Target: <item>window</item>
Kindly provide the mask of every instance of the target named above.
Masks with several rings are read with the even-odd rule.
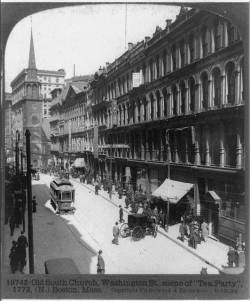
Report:
[[[163,75],[166,75],[167,70],[166,57],[166,52],[164,49],[163,56],[163,61],[162,59],[163,65]]]
[[[177,100],[178,102],[177,95],[178,95],[176,86],[174,86],[176,85],[172,86],[172,90],[173,104],[173,112],[172,112],[174,116],[177,115],[178,111],[178,107]]]
[[[236,83],[235,74],[235,68],[233,63],[231,61],[226,67],[227,85],[228,89],[227,90],[227,102],[232,105],[235,103],[235,94],[236,86],[235,88]]]
[[[151,81],[153,81],[153,60],[150,60],[149,66],[150,80]]]
[[[56,78],[56,83],[59,83],[59,78]]]
[[[206,27],[203,27],[201,34],[202,45],[203,57],[206,57],[208,54],[208,32]]]
[[[185,83],[182,81],[180,84],[181,101],[181,113],[184,114],[185,114],[186,100],[186,92]]]
[[[156,59],[155,64],[156,62],[156,79],[158,79],[160,75],[160,63],[159,56],[157,56]]]
[[[234,43],[238,40],[239,40],[239,33],[236,27],[237,26],[235,26],[230,23],[229,22],[227,27],[228,31],[228,44],[230,45]]]
[[[181,62],[180,63],[181,67],[184,67],[185,61],[185,46],[184,41],[181,41],[180,46],[180,58]]]
[[[47,115],[47,109],[44,109],[44,115]]]
[[[220,105],[221,95],[221,78],[220,71],[217,67],[213,72],[213,86],[214,90],[213,97],[214,106],[218,107]]]
[[[177,66],[176,63],[176,47],[174,44],[171,48],[172,61],[173,71],[175,71]]]
[[[190,98],[190,101],[189,108],[191,112],[194,112],[195,108],[195,82],[193,78],[190,78],[189,81]]]
[[[190,59],[190,63],[194,61],[194,48],[195,50],[194,45],[194,37],[192,33],[189,37],[189,47]]]
[[[219,21],[218,19],[215,23],[214,30],[214,35],[215,49],[216,51],[220,49],[222,46],[222,25]]]
[[[205,110],[209,109],[208,108],[208,77],[207,73],[203,73],[201,77],[202,87],[202,108]]]

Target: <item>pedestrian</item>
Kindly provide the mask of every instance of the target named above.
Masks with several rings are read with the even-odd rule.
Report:
[[[156,218],[154,217],[151,218],[152,233],[152,234],[155,239],[157,235],[158,226],[157,228]]]
[[[123,190],[121,183],[118,189],[118,194],[120,200],[121,198],[122,200]]]
[[[207,240],[207,239],[209,232],[208,224],[204,221],[203,221],[201,225],[201,231],[202,239],[205,243]]]
[[[97,181],[95,184],[95,194],[98,195],[99,187],[99,185]]]
[[[18,259],[17,259],[19,264],[19,268],[20,272],[23,272],[23,269],[26,264],[26,249],[28,246],[28,242],[26,236],[24,235],[24,231],[21,231],[21,235],[18,237],[17,244],[17,255]]]
[[[202,267],[201,272],[200,270],[200,275],[208,275],[207,268],[208,267]]]
[[[17,256],[17,243],[16,241],[12,241],[12,246],[10,250],[9,259],[10,257],[10,262],[11,272],[14,273],[15,273],[18,267]]]
[[[129,199],[128,195],[126,195],[125,200],[125,208],[128,208],[130,201],[129,203]]]
[[[37,207],[36,196],[33,196],[32,201],[32,212],[35,213],[36,213],[37,209]]]
[[[15,227],[15,216],[12,214],[9,219],[10,231],[10,235],[13,236]]]
[[[178,238],[183,242],[184,242],[185,230],[184,225],[182,220],[179,227],[180,238],[179,236]]]
[[[118,239],[119,235],[119,230],[118,223],[117,221],[113,227],[113,235],[114,239],[113,237],[112,243],[118,245],[119,243]]]
[[[229,250],[227,254],[228,260],[228,267],[233,267],[235,262],[235,251],[233,247],[229,247]]]
[[[102,250],[99,250],[98,254],[97,269],[97,274],[105,274],[105,264],[104,260],[102,256]]]
[[[124,222],[123,215],[123,209],[121,205],[119,205],[119,219],[120,223],[123,223]]]

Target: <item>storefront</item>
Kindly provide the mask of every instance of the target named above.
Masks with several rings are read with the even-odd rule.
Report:
[[[194,192],[194,184],[190,183],[182,182],[171,180],[167,178],[152,194],[152,196],[158,198],[158,200],[152,200],[159,209],[165,210],[168,212],[168,216],[169,224],[174,224],[180,222],[181,216],[185,215],[189,215],[193,213],[195,209]]]

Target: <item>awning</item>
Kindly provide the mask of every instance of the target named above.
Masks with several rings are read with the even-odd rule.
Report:
[[[194,184],[183,182],[176,181],[168,179],[167,179],[153,192],[152,196],[159,197],[166,201],[170,201],[171,203],[175,204],[189,192],[194,186]]]
[[[76,167],[77,168],[81,168],[86,167],[85,160],[84,158],[79,158],[75,159],[74,163],[72,165]]]
[[[207,200],[210,201],[214,202],[215,204],[219,204],[221,201],[221,199],[215,191],[207,191],[206,195],[205,195]]]

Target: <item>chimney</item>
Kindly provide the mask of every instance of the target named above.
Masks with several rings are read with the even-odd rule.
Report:
[[[133,43],[129,42],[128,45],[128,50],[131,50],[133,47]]]
[[[150,37],[148,36],[145,37],[145,42],[148,42],[150,39]]]
[[[167,19],[166,22],[166,27],[169,27],[171,25],[172,21],[171,19]]]

